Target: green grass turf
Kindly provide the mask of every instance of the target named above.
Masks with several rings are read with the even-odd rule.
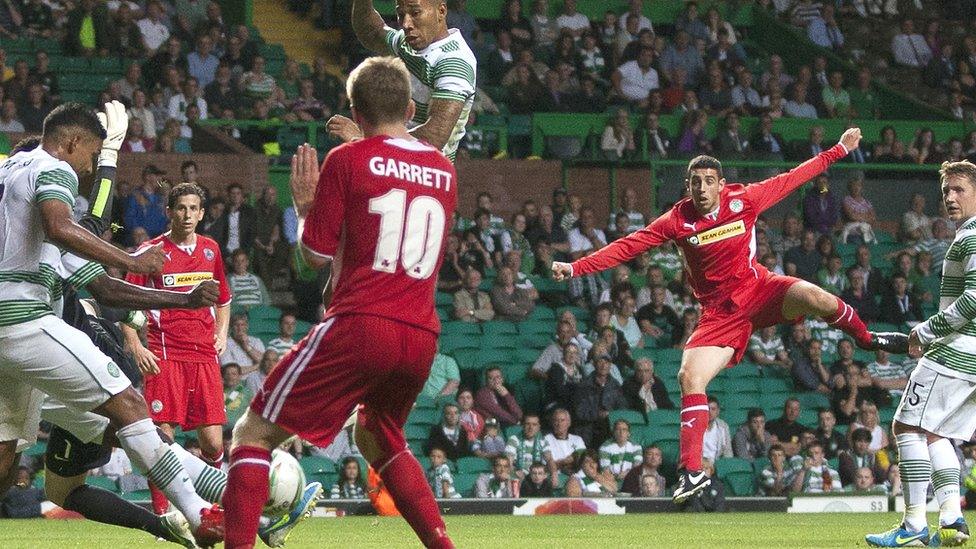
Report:
[[[448,529],[459,548],[590,548],[611,549],[627,547],[656,548],[797,547],[866,547],[864,533],[884,531],[900,519],[898,514],[812,514],[728,513],[724,514],[655,514],[615,516],[551,516],[541,517],[487,516],[456,516],[447,518]],[[0,549],[141,548],[165,549],[176,545],[158,543],[146,534],[80,520],[63,521],[39,520],[0,520]],[[288,541],[286,549],[420,547],[416,538],[402,519],[369,517],[312,518],[296,528]],[[976,515],[968,515],[969,522],[976,520]]]

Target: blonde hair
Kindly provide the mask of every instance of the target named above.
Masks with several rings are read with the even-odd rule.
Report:
[[[940,183],[944,184],[949,177],[960,176],[966,178],[970,184],[976,187],[976,165],[966,160],[961,161],[951,162],[947,161],[942,163],[940,169]]]
[[[397,58],[385,56],[369,57],[354,69],[347,80],[347,94],[356,112],[371,124],[404,122],[411,98],[410,77],[404,62]]]

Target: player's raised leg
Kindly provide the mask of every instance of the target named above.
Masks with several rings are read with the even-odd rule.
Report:
[[[908,350],[908,336],[897,332],[869,332],[855,309],[836,296],[817,286],[802,280],[796,280],[787,290],[783,300],[782,314],[785,319],[790,320],[807,316],[818,316],[830,325],[842,331],[853,338],[859,347],[870,350],[884,350],[890,353],[905,354]]]
[[[711,482],[709,478],[702,470],[702,448],[704,435],[708,425],[708,406],[706,392],[707,385],[733,358],[735,351],[732,347],[704,346],[688,348],[684,351],[678,377],[682,395],[679,438],[679,483],[673,495],[673,501],[680,505],[708,486]]]

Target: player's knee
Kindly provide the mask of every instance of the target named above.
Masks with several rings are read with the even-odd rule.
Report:
[[[84,483],[84,476],[68,478],[47,471],[45,475],[44,491],[46,499],[64,508],[69,494]]]
[[[252,446],[264,448],[269,450],[277,446],[287,438],[287,433],[258,414],[248,410],[238,421],[235,425],[232,432],[232,448],[243,446]]]
[[[121,426],[129,425],[138,421],[148,418],[148,413],[145,401],[141,394],[136,391],[131,385],[124,390],[108,399],[105,403],[98,407],[95,411],[108,418],[115,424]]]

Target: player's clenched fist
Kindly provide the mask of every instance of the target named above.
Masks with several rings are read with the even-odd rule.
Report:
[[[552,266],[553,280],[560,281],[573,277],[573,271],[572,267],[569,263],[561,262],[553,262]]]
[[[861,130],[857,127],[853,127],[846,130],[842,135],[839,142],[844,145],[849,152],[858,148],[861,137]]]
[[[334,115],[327,121],[326,128],[331,136],[344,142],[356,141],[363,138],[362,132],[358,125],[350,118],[340,115]]]
[[[211,307],[219,300],[220,290],[220,284],[212,280],[207,280],[198,284],[187,294],[188,298],[187,308],[192,308]]]
[[[163,267],[166,257],[162,248],[164,244],[160,243],[153,246],[149,246],[130,254],[131,261],[128,270],[133,273],[138,274],[157,274],[162,272]]]

